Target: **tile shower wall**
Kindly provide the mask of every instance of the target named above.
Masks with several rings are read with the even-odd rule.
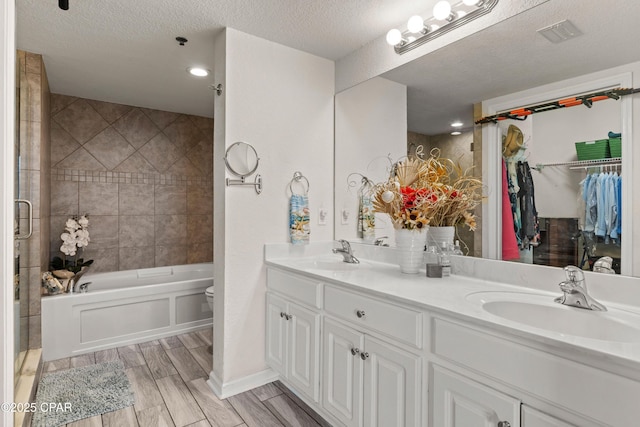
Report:
[[[88,213],[91,242],[84,252],[84,259],[94,259],[93,271],[112,271],[213,261],[213,119],[52,94],[51,107],[51,256],[59,256],[60,238],[66,219],[71,216]]]

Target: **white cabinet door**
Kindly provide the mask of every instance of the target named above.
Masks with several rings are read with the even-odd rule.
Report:
[[[502,426],[520,427],[520,401],[516,399],[438,366],[433,366],[432,408],[432,426],[436,427],[496,427],[502,422]]]
[[[266,327],[267,331],[266,342],[266,363],[273,369],[283,375],[286,375],[287,322],[284,315],[287,311],[287,301],[270,293],[267,293],[267,302]]]
[[[288,341],[288,362],[287,379],[296,389],[303,392],[317,402],[319,398],[319,357],[320,315],[316,312],[307,309],[290,302],[288,312],[290,318],[287,323],[289,328]]]
[[[402,350],[395,346],[371,337],[365,335],[364,355],[364,425],[368,427],[386,427],[390,426],[407,427],[419,426],[421,418],[421,366],[420,357]]]
[[[348,427],[362,427],[362,392],[363,388],[362,375],[362,360],[360,356],[360,351],[363,347],[365,337],[360,333],[325,317],[323,325],[323,407],[330,413]]]
[[[549,415],[543,413],[530,407],[523,405],[522,408],[522,427],[576,427],[575,425],[567,423]]]

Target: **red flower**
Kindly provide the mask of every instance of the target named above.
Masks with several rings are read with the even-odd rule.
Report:
[[[401,186],[400,191],[402,195],[404,207],[406,209],[411,209],[415,207],[417,205],[415,204],[416,198],[416,190],[410,187],[402,187]]]

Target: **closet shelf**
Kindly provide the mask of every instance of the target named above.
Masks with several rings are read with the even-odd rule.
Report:
[[[611,158],[595,160],[590,160],[574,161],[553,163],[541,164],[537,164],[532,168],[540,172],[546,167],[568,166],[571,168],[576,168],[578,169],[591,167],[596,166],[615,166],[622,165],[622,157],[617,157],[615,158]]]

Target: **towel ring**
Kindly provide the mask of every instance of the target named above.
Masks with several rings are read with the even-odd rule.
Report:
[[[293,189],[292,185],[295,183],[301,183],[303,179],[305,183],[306,181],[306,188],[303,195],[307,195],[309,191],[310,187],[309,181],[308,180],[301,172],[297,171],[295,172],[294,172],[292,180],[290,181],[289,188],[291,192],[291,194],[296,194]],[[302,183],[303,185],[304,187],[304,183]]]

